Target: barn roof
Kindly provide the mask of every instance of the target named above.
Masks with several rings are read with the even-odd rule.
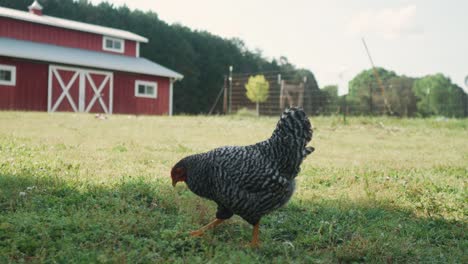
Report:
[[[147,59],[139,57],[133,57],[81,49],[65,47],[40,43],[0,37],[0,56],[3,56],[64,64],[119,71],[144,74],[178,79],[182,79],[183,75],[158,64]]]
[[[142,36],[123,30],[107,27],[84,23],[76,21],[54,17],[43,15],[38,15],[23,11],[2,7],[0,7],[0,16],[5,17],[36,23],[75,30],[87,32],[114,37],[142,42],[147,43],[148,39]]]

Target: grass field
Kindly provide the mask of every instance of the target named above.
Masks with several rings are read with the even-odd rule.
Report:
[[[194,195],[181,183],[175,189],[171,186],[169,174],[171,166],[184,156],[224,145],[241,145],[254,143],[269,137],[276,123],[276,118],[183,116],[157,117],[112,116],[107,120],[96,119],[91,115],[0,112],[0,263],[28,262],[33,263],[271,263],[295,262],[300,263],[468,263],[467,241],[468,120],[368,118],[351,118],[345,126],[338,117],[316,117],[311,118],[315,131],[312,145],[317,149],[304,163],[297,184],[297,191],[288,205],[262,219],[260,249],[251,249],[249,245],[252,227],[237,216],[201,238],[191,238],[188,233],[213,219],[215,211],[213,204]]]

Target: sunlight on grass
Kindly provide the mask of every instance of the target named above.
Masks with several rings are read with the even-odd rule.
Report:
[[[185,262],[292,262],[317,263],[344,262],[463,262],[467,227],[466,213],[468,164],[468,120],[406,119],[355,117],[345,126],[340,117],[312,117],[314,138],[311,144],[317,149],[304,163],[298,179],[297,190],[288,206],[261,219],[262,247],[255,251],[247,247],[252,228],[237,216],[200,239],[189,238],[188,232],[211,220],[215,212],[215,205],[194,195],[182,184],[175,189],[170,185],[169,173],[173,164],[186,155],[206,151],[219,146],[253,144],[270,136],[277,122],[276,118],[258,118],[247,115],[222,117],[192,116],[161,117],[133,116],[112,116],[106,120],[95,119],[92,115],[65,113],[50,114],[42,113],[0,112],[0,262],[67,262],[73,259],[79,262]]]

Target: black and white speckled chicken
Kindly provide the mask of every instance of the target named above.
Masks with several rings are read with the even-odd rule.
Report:
[[[190,234],[194,236],[200,236],[207,230],[216,226],[236,214],[254,226],[253,233],[252,246],[258,246],[259,222],[262,216],[286,204],[293,194],[295,187],[295,178],[299,173],[301,163],[307,155],[314,151],[314,147],[305,147],[312,138],[312,130],[310,122],[302,109],[291,108],[284,111],[271,137],[267,140],[248,146],[229,146],[217,148],[208,152],[185,157],[172,167],[171,174],[173,187],[180,181],[185,182],[191,191],[200,196],[216,202],[217,206],[216,219],[207,225]]]

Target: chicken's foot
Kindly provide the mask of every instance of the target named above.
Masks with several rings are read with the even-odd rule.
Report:
[[[226,220],[222,219],[218,219],[218,218],[214,220],[213,221],[197,230],[190,232],[190,235],[193,236],[201,236],[205,233],[204,232],[215,227],[220,224],[224,221]]]

